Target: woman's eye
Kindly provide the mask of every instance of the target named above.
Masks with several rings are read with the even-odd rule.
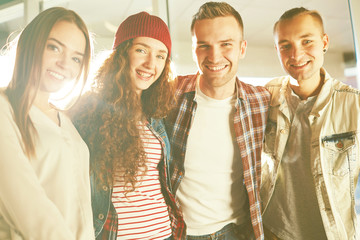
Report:
[[[161,55],[158,55],[157,58],[161,59],[165,59],[165,56]]]
[[[48,44],[47,47],[48,49],[54,51],[59,52],[60,50],[57,46],[52,44]]]
[[[136,49],[136,52],[142,53],[146,53],[147,52],[143,49]]]
[[[74,57],[73,59],[75,62],[80,64],[81,62],[82,64],[82,59],[78,58],[79,57]]]

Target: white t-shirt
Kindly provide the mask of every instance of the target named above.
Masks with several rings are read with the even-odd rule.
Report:
[[[34,106],[30,109],[30,117],[38,134],[35,147],[37,158],[29,160],[24,153],[22,139],[18,128],[14,121],[11,107],[6,97],[0,92],[0,220],[0,239],[15,239],[46,240],[51,239],[60,240],[88,240],[94,239],[92,216],[89,171],[89,150],[69,119],[63,114],[58,114],[62,126],[59,126],[51,120],[42,112]]]
[[[243,183],[243,172],[242,163],[238,146],[235,137],[234,123],[235,105],[236,98],[233,96],[223,100],[212,99],[201,92],[199,87],[197,86],[196,98],[197,106],[195,115],[188,138],[185,159],[185,174],[177,192],[178,198],[183,211],[185,221],[187,225],[187,233],[190,235],[200,235],[209,234],[217,231],[229,223],[234,223],[241,224],[249,219],[248,214],[249,210],[246,190]]]

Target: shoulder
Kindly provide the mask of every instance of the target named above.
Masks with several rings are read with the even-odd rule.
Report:
[[[4,91],[0,91],[0,126],[1,130],[0,131],[0,135],[2,136],[11,137],[9,136],[15,137],[14,133],[16,133],[19,140],[20,138],[21,140],[21,136],[14,118],[13,110],[11,105]],[[7,141],[9,140],[8,138]]]
[[[268,93],[268,91],[265,87],[261,86],[255,86],[247,83],[241,82],[243,81],[238,81],[239,85],[240,83],[241,88],[242,88],[248,93],[258,93],[263,92]]]
[[[270,92],[274,91],[279,90],[285,85],[286,85],[289,80],[289,77],[287,76],[281,76],[283,77],[278,77],[271,80],[265,85],[265,89],[266,87]]]
[[[98,97],[95,93],[90,92],[85,94],[84,94],[68,112],[68,114],[72,120],[79,120],[86,119],[89,115],[93,115],[95,112],[95,110],[101,103]]]
[[[92,93],[87,93],[82,96],[76,104],[70,109],[69,114],[70,118],[82,137],[84,137],[97,131],[102,123],[102,115],[105,110],[105,106],[96,94]]]
[[[2,106],[8,104],[9,104],[8,98],[7,97],[5,93],[5,90],[4,89],[0,89],[0,103]]]
[[[360,107],[360,90],[354,88],[346,84],[335,79],[331,79],[332,83],[332,89],[334,93],[333,96],[333,100],[337,101],[344,102],[346,101],[346,105],[354,107],[356,106]]]
[[[360,90],[356,89],[351,86],[344,83],[338,80],[334,79],[332,79],[332,87],[336,92],[348,94],[356,96],[360,96]]]
[[[239,93],[238,93],[240,98],[248,99],[249,101],[253,102],[255,101],[262,102],[266,105],[269,103],[271,95],[270,94],[270,93],[265,87],[261,86],[256,86],[249,84],[243,82],[238,80],[237,82],[239,87]]]
[[[12,117],[12,111],[13,111],[10,103],[3,89],[0,89],[0,111],[1,115],[11,115]]]
[[[191,91],[195,91],[195,90],[197,75],[195,74],[191,75],[178,76],[176,79],[176,95],[178,96],[182,94],[183,93]]]
[[[270,92],[271,96],[271,105],[277,105],[280,97],[284,92],[289,82],[290,78],[289,76],[281,76],[283,77],[278,77],[271,80],[265,85],[265,88]]]
[[[178,85],[191,82],[191,81],[195,81],[196,80],[196,76],[198,75],[195,74],[192,74],[188,75],[183,75],[177,76],[176,80],[178,81],[176,82]]]

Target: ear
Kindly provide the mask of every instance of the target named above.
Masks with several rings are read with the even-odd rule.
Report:
[[[195,38],[193,34],[192,39],[192,57],[194,62],[197,63],[196,50],[196,36]]]
[[[326,52],[329,47],[329,38],[327,34],[324,34],[322,38],[323,44],[323,49],[327,50],[324,52]]]
[[[241,59],[245,57],[247,45],[247,41],[246,40],[242,40],[240,43],[240,57]]]

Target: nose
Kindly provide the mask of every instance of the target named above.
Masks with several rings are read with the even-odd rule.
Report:
[[[303,48],[300,46],[293,46],[292,50],[291,51],[291,58],[295,60],[298,60],[302,58],[304,54]]]
[[[216,63],[219,59],[221,54],[220,54],[221,52],[219,48],[215,46],[214,46],[210,48],[208,54],[208,60],[213,63]]]
[[[155,57],[157,57],[153,54],[148,54],[146,57],[144,64],[145,67],[149,69],[153,69],[155,65]]]
[[[69,55],[64,52],[60,54],[58,59],[57,64],[58,66],[64,69],[68,68],[69,64],[70,64],[71,58]]]

